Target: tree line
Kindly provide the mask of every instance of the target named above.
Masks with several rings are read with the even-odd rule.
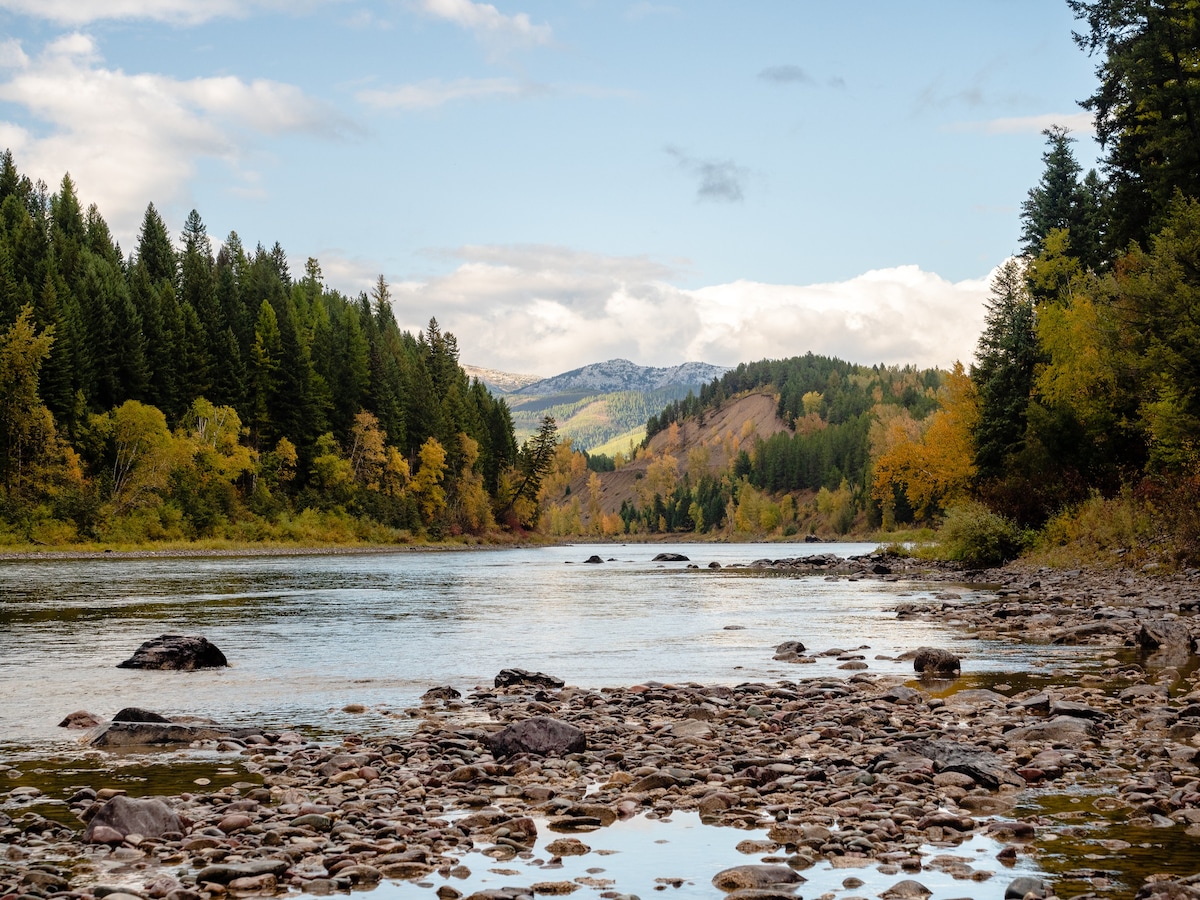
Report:
[[[1200,15],[1188,0],[1067,0],[1080,25],[1074,41],[1097,61],[1098,88],[1080,104],[1093,113],[1103,155],[1100,171],[1083,172],[1066,128],[1046,129],[1043,174],[1021,205],[1021,251],[1000,269],[992,284],[985,325],[969,375],[926,427],[931,432],[900,443],[876,471],[876,496],[920,495],[917,505],[933,514],[958,497],[972,498],[1021,526],[1076,536],[1083,511],[1105,505],[1113,524],[1126,513],[1146,523],[1130,530],[1185,559],[1200,559],[1200,277]],[[932,485],[928,472],[940,469],[947,477]]]
[[[301,277],[293,277],[280,244],[248,250],[234,231],[215,249],[196,210],[187,217],[177,246],[153,204],[147,207],[133,252],[124,256],[95,204],[84,211],[68,174],[55,192],[19,173],[11,152],[0,155],[0,536],[21,540],[255,538],[299,533],[283,526],[308,512],[308,528],[390,529],[423,534],[483,533],[500,525],[529,528],[537,519],[536,489],[545,468],[545,448],[557,439],[552,417],[544,417],[530,440],[518,448],[509,408],[459,367],[457,340],[433,319],[417,336],[400,330],[392,313],[390,290],[382,275],[372,290],[351,298],[325,285],[318,260],[308,259]]]

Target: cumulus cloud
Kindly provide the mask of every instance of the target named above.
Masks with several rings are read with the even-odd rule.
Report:
[[[679,168],[697,179],[697,199],[723,202],[741,202],[744,198],[744,184],[748,177],[750,171],[738,165],[732,160],[700,159],[691,156],[679,148],[669,145],[665,151],[675,159]]]
[[[277,0],[0,0],[0,10],[51,21],[69,27],[77,27],[104,20],[149,20],[188,25],[194,25],[217,18],[242,17],[257,9],[281,10],[294,8],[295,4]]]
[[[467,0],[418,0],[417,7],[427,15],[453,23],[473,33],[482,41],[496,50],[520,49],[551,43],[553,30],[548,25],[534,24],[526,12],[508,15],[501,12],[492,4]]]
[[[648,365],[670,365],[693,359],[722,364],[816,352],[858,362],[949,367],[956,359],[969,360],[982,326],[989,278],[952,283],[912,265],[872,271],[843,282],[807,285],[783,285],[741,281],[691,290],[670,283],[679,274],[670,267],[643,257],[610,257],[545,246],[493,247],[463,248],[456,268],[445,276],[393,286],[395,312],[403,328],[421,328],[431,314],[458,337],[465,362],[508,371],[562,372],[590,362],[621,356]]]
[[[79,32],[55,39],[33,58],[9,41],[0,52],[8,67],[0,73],[0,100],[25,109],[33,125],[0,121],[0,131],[22,170],[55,186],[65,172],[70,172],[84,201],[98,203],[115,234],[126,244],[136,232],[147,202],[162,206],[181,199],[201,157],[225,160],[243,182],[253,185],[255,173],[242,171],[245,142],[257,136],[291,133],[328,134],[344,125],[342,119],[292,85],[266,80],[244,81],[234,77],[177,80],[160,74],[130,74],[105,66],[93,39]]]

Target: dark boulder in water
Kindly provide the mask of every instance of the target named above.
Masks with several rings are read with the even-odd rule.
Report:
[[[961,670],[961,665],[959,657],[947,650],[929,647],[922,647],[917,650],[914,660],[914,668],[915,672],[925,675],[940,677],[950,677],[958,674]]]
[[[527,670],[516,668],[508,668],[501,671],[495,678],[494,687],[505,687],[517,685],[531,685],[543,687],[560,688],[566,683],[561,679],[554,676],[539,672],[531,672]]]
[[[142,644],[131,658],[119,663],[118,668],[190,671],[201,668],[228,667],[228,662],[225,656],[217,647],[201,636],[161,635]]]
[[[660,553],[655,556],[652,561],[657,562],[686,562],[690,561],[688,556],[677,553],[669,552],[667,553]]]

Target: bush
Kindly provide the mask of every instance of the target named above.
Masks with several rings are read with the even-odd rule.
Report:
[[[975,502],[962,502],[949,508],[939,535],[939,551],[943,558],[960,562],[968,568],[981,568],[1000,565],[1018,556],[1024,545],[1022,532],[1015,522],[991,511],[983,505]]]

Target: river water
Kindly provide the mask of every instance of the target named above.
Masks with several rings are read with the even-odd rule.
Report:
[[[644,681],[722,683],[852,676],[832,654],[804,666],[772,660],[776,645],[800,639],[811,653],[852,650],[875,674],[912,676],[911,664],[895,658],[921,645],[944,646],[963,657],[964,685],[1043,683],[1081,651],[1074,648],[980,642],[961,632],[950,619],[938,624],[896,620],[895,604],[953,593],[969,604],[980,597],[969,588],[943,584],[774,574],[737,568],[759,558],[833,552],[845,556],[871,552],[874,545],[691,544],[675,547],[697,564],[653,562],[662,545],[606,545],[478,551],[0,561],[0,769],[12,786],[33,785],[44,792],[43,814],[70,817],[62,800],[82,784],[124,787],[135,796],[178,793],[200,783],[214,790],[247,778],[235,754],[82,754],[77,733],[55,727],[65,714],[81,708],[107,718],[124,706],[140,706],[173,716],[204,716],[227,725],[298,729],[310,737],[334,739],[348,732],[376,735],[413,728],[404,712],[431,686],[450,684],[467,693],[509,666],[545,671],[580,686],[628,685]],[[764,835],[702,825],[681,813],[668,822],[641,817],[586,836],[597,850],[558,876],[603,882],[645,896],[664,889],[680,900],[715,896],[709,880],[722,867],[753,861],[737,849],[742,838]],[[230,668],[184,673],[117,669],[144,640],[166,633],[204,634],[228,656]],[[999,864],[996,842],[977,836],[954,850],[958,858],[996,872],[994,879],[965,885],[933,866],[919,875],[937,899],[965,896],[1001,900],[1012,876],[1040,873],[1035,858],[1023,856],[1014,867]],[[804,896],[877,896],[900,877],[873,865],[847,871],[826,860],[805,872]],[[510,870],[470,853],[470,882],[452,885],[466,892],[546,877],[528,860]],[[419,900],[432,896],[426,883],[386,882],[371,895],[379,900]],[[22,805],[2,800],[0,806],[14,816]],[[945,859],[946,849],[929,847],[925,855]],[[606,562],[583,564],[594,553]]]
[[[701,567],[653,562],[662,545],[609,545],[443,552],[184,558],[119,558],[0,562],[0,750],[74,745],[77,736],[55,726],[64,715],[81,708],[107,718],[124,706],[138,706],[171,715],[207,716],[229,726],[298,727],[318,736],[403,728],[403,717],[387,716],[415,704],[427,688],[449,683],[465,693],[509,666],[548,672],[581,686],[627,685],[645,681],[725,683],[848,674],[831,655],[810,666],[775,662],[772,650],[784,640],[801,640],[811,652],[857,649],[874,673],[910,673],[912,664],[885,659],[922,645],[946,646],[965,658],[964,670],[1015,672],[1047,664],[1049,649],[979,644],[944,626],[897,621],[892,610],[901,599],[919,599],[947,590],[945,585],[769,575],[728,568],[762,557],[834,552],[844,556],[872,551],[873,545],[690,544],[677,547]],[[166,633],[203,634],[226,654],[231,668],[187,673],[116,669],[144,640]],[[365,715],[342,712],[350,703],[367,706]],[[607,560],[601,565],[582,564],[593,553]]]

